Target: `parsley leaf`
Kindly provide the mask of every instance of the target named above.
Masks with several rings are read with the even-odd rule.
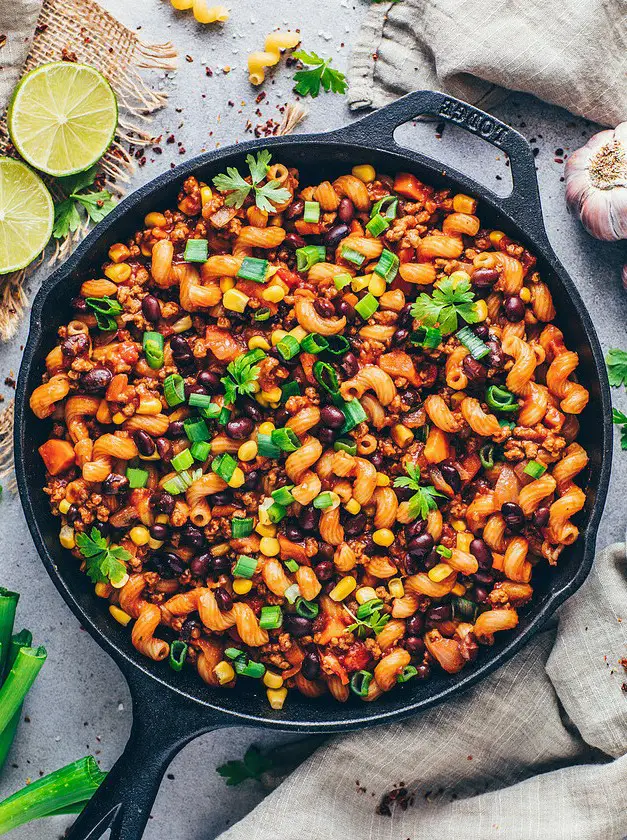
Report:
[[[621,435],[620,442],[622,450],[627,450],[627,425],[623,425],[621,428]]]
[[[229,193],[225,198],[225,206],[240,208],[252,189],[254,193],[257,207],[269,213],[277,212],[274,204],[280,204],[290,199],[291,193],[285,188],[279,186],[279,182],[275,180],[268,182],[262,186],[258,186],[267,174],[271,156],[269,150],[262,150],[255,156],[248,154],[245,159],[250,171],[251,182],[245,179],[235,167],[227,167],[227,174],[219,174],[213,178],[214,185],[221,191]]]
[[[93,583],[118,583],[123,580],[127,572],[125,561],[129,560],[131,556],[129,552],[119,546],[109,545],[97,528],[93,527],[90,535],[83,533],[76,534],[76,543],[85,561],[86,571]]]
[[[412,517],[426,519],[430,510],[435,510],[437,507],[436,497],[444,497],[444,495],[435,489],[432,485],[428,486],[424,486],[420,485],[421,472],[418,465],[410,464],[406,464],[406,471],[409,477],[401,476],[396,478],[393,485],[395,487],[399,487],[408,488],[416,491],[409,501],[409,512]]]
[[[64,238],[70,233],[76,231],[81,222],[81,218],[74,200],[67,199],[55,205],[55,211],[53,231],[54,238]]]
[[[78,229],[82,220],[78,207],[84,207],[90,220],[95,223],[101,221],[113,208],[115,204],[111,195],[107,190],[85,193],[81,191],[94,184],[98,167],[95,165],[84,172],[57,179],[58,183],[67,197],[55,206],[55,218],[53,232],[54,238],[64,238]]]
[[[376,637],[382,631],[390,619],[390,615],[386,613],[381,614],[380,610],[375,610],[365,619],[360,619],[350,614],[355,618],[355,622],[346,628],[346,632],[352,632],[357,631],[357,636],[362,639],[366,637],[369,631],[373,631]]]
[[[462,318],[469,324],[478,322],[479,318],[474,302],[474,295],[469,280],[463,279],[455,283],[449,276],[440,281],[434,290],[432,296],[422,293],[412,307],[411,314],[425,326],[438,326],[443,334],[453,333],[458,327],[458,317]]]
[[[92,185],[95,181],[97,170],[97,164],[84,171],[76,174],[58,178],[57,182],[67,196],[72,193],[76,193]]]
[[[256,746],[251,745],[245,753],[243,761],[237,760],[231,760],[217,767],[218,774],[225,778],[227,786],[235,786],[248,779],[260,780],[262,774],[273,766],[273,762],[268,756],[263,754]]]
[[[267,150],[262,150],[257,154],[257,158],[249,154],[246,158],[246,163],[249,165],[252,181],[254,185],[258,184],[266,176],[271,158],[271,153]]]
[[[608,373],[609,382],[612,387],[618,387],[622,385],[627,386],[627,352],[616,348],[611,348],[606,355],[606,362]]]
[[[627,424],[627,415],[619,409],[613,408],[612,415],[612,419],[614,424]]]
[[[248,182],[242,177],[237,169],[233,167],[227,167],[227,174],[219,174],[213,178],[214,185],[221,191],[229,191],[229,193],[225,198],[225,205],[240,208],[252,188],[252,184]]]
[[[295,85],[293,90],[301,96],[309,95],[313,98],[318,97],[321,85],[327,91],[344,95],[348,86],[345,76],[342,72],[331,67],[331,59],[323,59],[314,52],[310,53],[301,50],[293,53],[293,58],[297,59],[310,68],[297,71],[294,76]]]
[[[255,388],[255,383],[259,374],[259,365],[249,360],[248,354],[244,354],[229,364],[227,368],[228,376],[222,377],[221,381],[225,389],[225,396],[224,401],[225,405],[231,405],[235,403],[238,394],[245,395],[253,395]]]
[[[113,208],[115,204],[110,193],[106,189],[95,193],[78,194],[72,193],[69,198],[78,202],[85,208],[90,219],[95,223],[101,221]]]

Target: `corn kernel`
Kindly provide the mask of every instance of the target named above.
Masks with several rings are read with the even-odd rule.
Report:
[[[214,667],[213,671],[220,685],[224,685],[232,681],[235,677],[235,671],[229,662],[223,660]]]
[[[359,604],[363,604],[367,602],[377,598],[377,594],[373,587],[367,586],[358,588],[354,596]]]
[[[280,545],[278,540],[273,537],[262,537],[260,541],[260,546],[259,546],[261,553],[268,557],[273,557],[278,555],[280,551]]]
[[[272,346],[276,346],[287,334],[286,330],[277,329],[272,331],[271,336],[271,340]]]
[[[138,546],[142,546],[147,545],[150,539],[149,529],[142,525],[143,526],[135,526],[130,530],[129,535],[133,543]]]
[[[258,451],[258,446],[255,440],[248,440],[239,447],[237,455],[238,459],[245,462],[251,461],[256,458]]]
[[[454,595],[459,597],[463,596],[466,592],[466,587],[460,583],[456,583],[451,592]]]
[[[113,264],[109,265],[103,270],[106,277],[116,283],[120,283],[124,282],[130,278],[132,272],[131,270],[131,266],[126,263],[122,263],[118,264]]]
[[[156,550],[160,548],[164,545],[164,541],[161,540],[157,540],[151,537],[148,543],[150,549]]]
[[[223,556],[230,552],[230,546],[227,542],[212,546],[211,553],[215,556]]]
[[[477,207],[477,203],[476,199],[464,194],[459,193],[453,197],[453,210],[458,213],[473,214],[475,213]]]
[[[200,190],[201,198],[201,203],[203,207],[208,204],[212,200],[213,196],[212,189],[208,186],[202,186]]]
[[[374,531],[372,535],[373,541],[378,545],[383,547],[387,547],[391,546],[394,541],[394,534],[390,529],[386,528],[382,528]]]
[[[143,397],[140,401],[136,411],[137,414],[144,415],[156,415],[161,413],[162,409],[162,405],[161,400],[156,397]]]
[[[520,299],[525,303],[529,303],[531,300],[531,292],[529,288],[524,287],[520,290],[519,295]]]
[[[491,242],[494,246],[498,245],[505,235],[502,231],[495,230],[489,234],[489,238]]]
[[[141,254],[145,257],[150,257],[152,252],[152,248],[153,246],[146,242],[142,242],[140,246],[140,248]]]
[[[239,290],[232,288],[226,291],[223,296],[222,303],[225,309],[241,313],[243,313],[249,301],[249,297]]]
[[[111,585],[116,589],[122,589],[126,584],[129,580],[129,574],[124,574],[122,578],[115,582],[112,582]]]
[[[264,537],[276,537],[277,527],[273,524],[264,523],[260,521],[257,525],[254,530],[261,536]],[[263,516],[267,517],[267,513],[264,509],[260,509],[259,514],[260,520]]]
[[[270,435],[275,428],[275,426],[271,421],[266,421],[261,423],[258,430],[260,434],[266,435]]]
[[[306,337],[308,333],[303,327],[299,325],[289,331],[289,335],[293,336],[297,341],[301,342]]]
[[[253,584],[251,580],[242,578],[240,579],[235,579],[232,584],[234,592],[239,595],[244,595],[248,593],[252,588]]]
[[[450,523],[454,530],[459,531],[466,531],[466,524],[464,520],[460,519],[453,519]]]
[[[403,448],[409,445],[414,440],[414,434],[409,428],[401,424],[395,424],[391,430],[391,435],[394,441],[399,447]]]
[[[371,294],[376,297],[379,297],[384,294],[387,289],[387,284],[384,278],[377,274],[373,274],[370,281],[368,285],[368,289]]]
[[[109,605],[109,611],[112,616],[117,622],[123,626],[127,626],[131,620],[131,616],[116,605]]]
[[[349,575],[341,579],[335,587],[329,592],[329,597],[336,602],[342,601],[355,590],[357,583],[355,578]]]
[[[130,257],[130,250],[124,243],[116,243],[110,247],[108,254],[110,260],[115,263],[123,262]]]
[[[458,391],[451,395],[451,403],[456,406],[464,400],[467,396],[466,392],[462,391]]]
[[[283,678],[280,674],[267,670],[266,671],[263,677],[263,682],[266,687],[272,689],[280,689],[283,685]]]
[[[70,502],[67,499],[63,499],[59,504],[59,512],[62,514],[67,514],[71,506]]]
[[[94,591],[97,597],[103,598],[107,598],[111,591],[111,584],[103,582],[99,582],[95,584]]]
[[[403,582],[400,578],[392,578],[388,583],[388,590],[393,597],[398,598],[402,598],[405,594]]]
[[[465,531],[457,533],[457,548],[462,551],[467,552],[469,551],[470,545],[473,539],[473,534]]]
[[[475,312],[477,316],[479,321],[483,321],[487,318],[488,314],[488,309],[487,304],[485,300],[477,300],[474,305]]]
[[[155,518],[155,522],[159,524],[168,524],[169,522],[169,518],[167,514],[158,514]]]
[[[178,334],[187,331],[193,327],[191,316],[187,315],[178,320],[170,326],[173,333]]]
[[[359,513],[361,509],[361,505],[352,497],[344,506],[347,512],[353,515],[355,515]]]
[[[269,702],[272,709],[277,710],[282,709],[287,695],[287,689],[284,687],[277,689],[268,688],[266,693]]]
[[[463,281],[470,281],[470,275],[466,271],[462,270],[458,270],[450,274],[449,278],[453,283],[454,289],[457,285],[457,284]]]
[[[262,297],[265,301],[277,303],[283,300],[285,296],[285,290],[281,286],[277,285],[271,285],[266,288],[262,293]]]
[[[232,277],[222,277],[220,280],[220,289],[223,294],[235,287],[235,279]]]
[[[351,282],[351,288],[353,292],[357,293],[367,288],[373,275],[369,274],[368,275],[360,276],[354,278]]]
[[[376,478],[376,486],[381,487],[390,486],[390,477],[385,474],[377,471]]]
[[[248,342],[248,348],[252,350],[255,349],[260,349],[266,351],[270,350],[270,345],[264,336],[259,335],[255,335],[250,338]]]
[[[236,489],[240,487],[244,484],[245,480],[245,476],[240,467],[236,467],[231,477],[227,483],[230,488]]]
[[[144,221],[145,228],[163,227],[167,226],[167,219],[162,213],[158,212],[150,212],[145,216]]]
[[[369,164],[361,164],[352,168],[352,174],[364,183],[372,183],[376,177],[376,172],[373,166]]]
[[[114,415],[113,413],[112,419],[113,423],[117,425],[120,425],[125,422],[127,418],[123,413],[118,411]]]
[[[262,390],[261,394],[266,401],[270,402],[276,402],[281,399],[282,393],[280,387],[276,386],[266,391]]]
[[[63,547],[70,550],[74,548],[76,544],[75,541],[75,535],[74,530],[71,526],[67,525],[63,525],[60,530],[59,537],[60,542]]]
[[[258,527],[261,526],[265,527],[270,525],[270,519],[266,509],[259,506],[258,511],[259,525],[256,530],[258,530]]]
[[[452,567],[445,563],[438,564],[428,571],[428,578],[434,582],[440,582],[448,578],[453,571]]]

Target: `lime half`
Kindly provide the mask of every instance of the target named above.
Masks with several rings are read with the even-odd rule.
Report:
[[[21,161],[6,157],[0,157],[0,274],[5,274],[23,268],[32,262],[45,247],[52,233],[54,217],[54,207],[51,195],[40,177]]]
[[[118,114],[115,94],[106,79],[94,67],[68,62],[56,62],[43,65],[26,74],[16,87],[8,111],[8,129],[14,145],[21,157],[38,170],[53,176],[65,176],[85,170],[99,160],[112,142],[116,130]]]

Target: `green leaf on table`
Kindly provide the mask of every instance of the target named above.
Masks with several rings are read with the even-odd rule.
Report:
[[[74,200],[67,199],[55,205],[55,213],[53,231],[54,238],[64,238],[69,234],[77,230],[81,223],[81,218]]]
[[[261,752],[256,746],[252,745],[248,749],[245,754],[243,760],[232,760],[220,765],[217,769],[218,774],[224,777],[228,786],[235,786],[249,779],[259,780],[264,772],[265,772],[273,766],[272,760]]]
[[[331,67],[331,59],[323,59],[314,52],[310,53],[300,50],[293,53],[293,57],[308,68],[297,71],[294,76],[295,85],[293,90],[301,96],[309,95],[313,98],[318,97],[321,87],[326,91],[340,94],[344,94],[349,86],[342,72]]]
[[[627,352],[616,348],[611,348],[606,355],[606,360],[609,382],[612,387],[619,387],[622,385],[627,385]]]
[[[106,189],[95,193],[88,193],[80,194],[72,193],[70,198],[80,203],[86,210],[88,215],[92,222],[96,223],[102,220],[115,206],[115,202],[110,194]]]

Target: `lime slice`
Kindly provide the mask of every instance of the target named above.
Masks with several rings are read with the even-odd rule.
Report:
[[[5,157],[0,157],[0,274],[5,274],[23,268],[32,262],[45,247],[52,233],[54,217],[54,207],[51,195],[40,177],[21,161]]]
[[[8,111],[8,129],[14,145],[21,157],[35,168],[52,176],[65,176],[85,170],[99,160],[112,142],[117,124],[117,104],[115,94],[106,79],[93,67],[69,62],[57,62],[43,65],[26,74],[15,89]]]

